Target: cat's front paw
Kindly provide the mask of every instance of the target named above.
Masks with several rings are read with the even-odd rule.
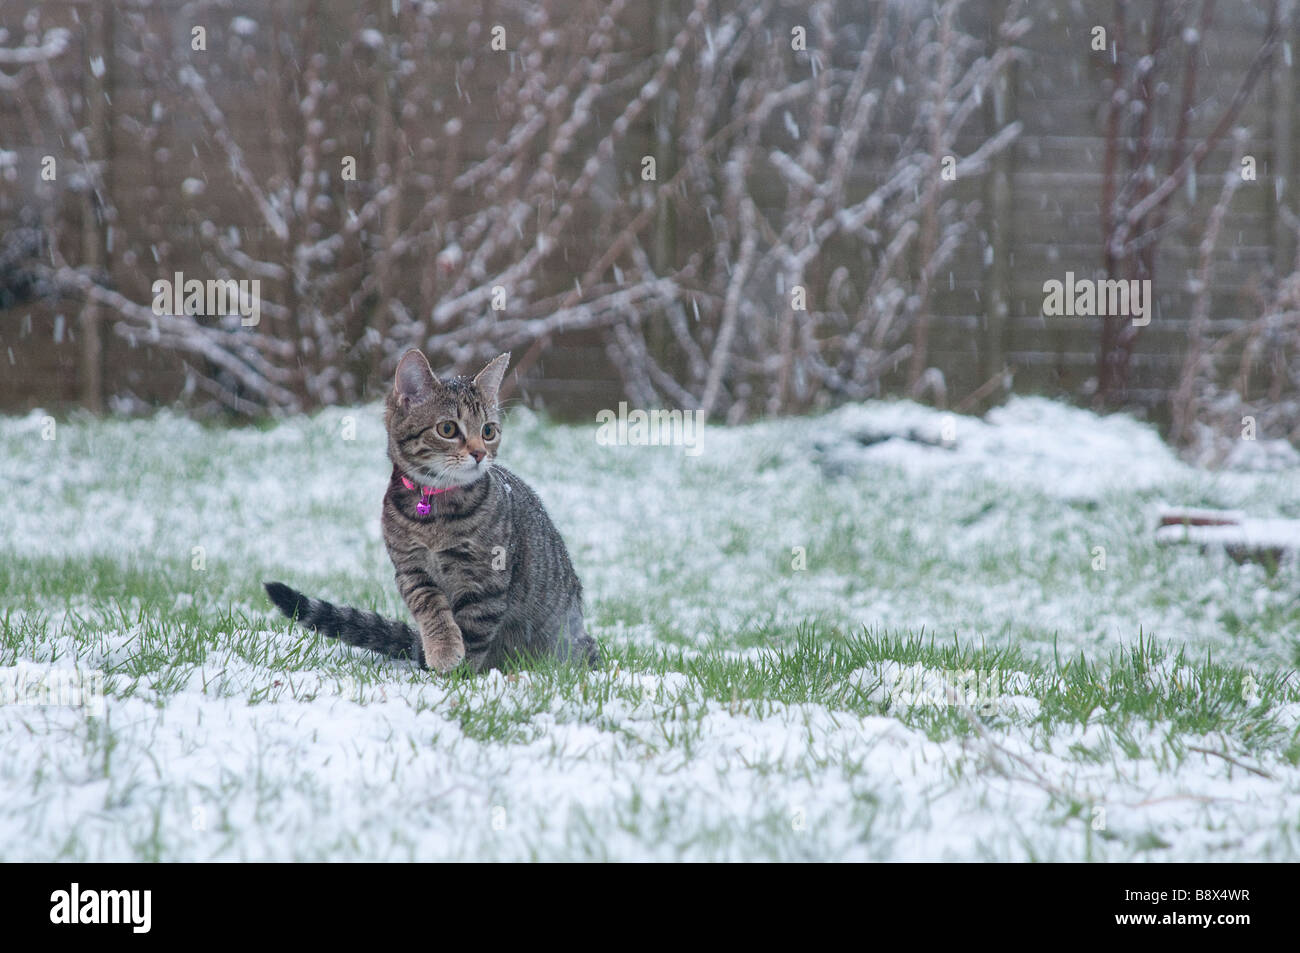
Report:
[[[460,631],[454,624],[438,628],[438,632],[421,632],[422,644],[426,665],[437,672],[444,673],[456,668],[465,659],[465,647]]]
[[[448,672],[460,665],[465,656],[465,650],[462,642],[451,644],[444,642],[431,650],[426,646],[426,660],[429,667],[437,672],[444,673]]]

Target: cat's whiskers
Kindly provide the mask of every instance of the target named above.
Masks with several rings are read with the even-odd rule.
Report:
[[[451,470],[451,464],[445,464],[432,478],[430,482],[435,486],[441,486],[440,480]]]

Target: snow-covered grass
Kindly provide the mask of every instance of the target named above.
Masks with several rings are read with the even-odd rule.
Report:
[[[1300,859],[1300,583],[1295,566],[1238,565],[1219,553],[1156,545],[1153,531],[1162,504],[1227,507],[1261,518],[1300,516],[1300,473],[1205,473],[1181,465],[1145,424],[1021,398],[980,422],[897,402],[848,407],[823,416],[704,431],[699,457],[673,447],[598,446],[594,427],[552,426],[519,409],[507,424],[502,461],[537,488],[569,543],[608,664],[591,674],[548,665],[506,674],[438,676],[346,648],[291,627],[269,609],[260,582],[276,577],[315,595],[401,614],[377,520],[387,475],[378,407],[333,410],[263,429],[213,430],[168,413],[147,421],[64,421],[51,433],[41,414],[0,421],[0,688],[75,669],[103,673],[104,709],[48,704],[0,704],[0,859]],[[947,447],[894,438],[864,446],[857,436],[890,431],[953,438]]]

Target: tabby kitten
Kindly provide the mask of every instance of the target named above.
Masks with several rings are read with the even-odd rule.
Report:
[[[265,584],[270,598],[286,615],[330,637],[392,656],[412,658],[442,673],[466,661],[475,672],[500,666],[519,655],[550,655],[594,665],[600,661],[596,644],[584,631],[581,587],[562,539],[535,493],[521,479],[493,463],[502,437],[497,395],[510,355],[499,355],[474,378],[437,379],[420,350],[411,349],[400,359],[384,413],[393,472],[383,503],[382,530],[401,594],[419,629],[377,615],[308,598],[277,581]]]

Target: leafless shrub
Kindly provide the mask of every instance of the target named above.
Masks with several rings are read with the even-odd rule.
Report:
[[[1230,95],[1206,99],[1198,87],[1203,41],[1215,23],[1215,0],[1183,3],[1157,0],[1149,6],[1116,0],[1111,21],[1112,64],[1105,118],[1105,146],[1101,192],[1102,263],[1108,280],[1154,280],[1158,253],[1174,196],[1236,124],[1239,114],[1269,66],[1283,29],[1278,0],[1267,3],[1267,22],[1252,59]],[[1098,351],[1098,403],[1113,406],[1124,403],[1129,385],[1131,359],[1142,328],[1121,315],[1104,317]]]
[[[508,348],[526,373],[557,334],[585,329],[601,336],[632,400],[695,408],[732,420],[878,394],[885,376],[904,366],[913,388],[943,389],[943,379],[926,361],[931,286],[968,230],[976,207],[953,199],[940,169],[950,156],[958,179],[977,175],[1020,131],[1015,123],[982,137],[975,123],[985,89],[1013,59],[1027,24],[1014,0],[989,40],[962,32],[960,0],[930,5],[870,0],[795,5],[697,0],[661,9],[649,40],[639,6],[623,0],[498,5],[489,24],[474,5],[305,2],[272,5],[258,37],[224,36],[220,42],[266,110],[268,144],[241,142],[210,64],[188,61],[144,7],[120,7],[117,55],[172,80],[153,109],[201,120],[202,175],[214,194],[241,194],[255,225],[202,198],[166,213],[189,220],[210,276],[261,280],[263,321],[250,330],[229,319],[156,313],[147,303],[149,278],[171,275],[171,254],[143,233],[117,236],[115,287],[106,286],[65,246],[52,249],[50,279],[111,316],[116,334],[182,355],[196,388],[242,414],[295,410],[363,397],[367,379],[390,370],[402,349],[419,345],[445,369],[463,371]],[[78,156],[106,223],[119,220],[113,186],[49,65],[35,62],[57,134],[84,145]],[[468,101],[458,79],[468,74],[498,76],[493,96]],[[159,134],[156,116],[117,116],[150,142]],[[491,30],[504,24],[508,51],[491,49]],[[340,160],[352,153],[358,180],[341,179]],[[806,50],[791,42],[796,26],[806,34]],[[476,137],[486,115],[498,131]]]
[[[1256,440],[1287,440],[1300,447],[1300,253],[1290,274],[1260,287],[1254,297],[1257,316],[1218,336],[1210,336],[1203,300],[1209,296],[1208,248],[1212,246],[1217,227],[1206,233],[1210,245],[1202,244],[1202,266],[1198,273],[1197,307],[1189,350],[1175,397],[1172,440],[1200,465],[1220,465],[1240,446],[1244,434]],[[1300,219],[1283,208],[1285,222],[1300,240]],[[1215,220],[1222,218],[1216,205]]]

